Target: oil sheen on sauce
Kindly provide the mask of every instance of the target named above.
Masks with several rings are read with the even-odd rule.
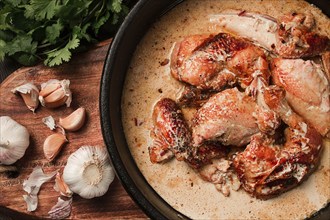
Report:
[[[266,14],[276,18],[293,10],[300,12],[310,10],[316,18],[319,32],[330,37],[330,21],[320,10],[303,1],[261,0],[250,1],[246,0],[237,1],[231,0],[189,0],[180,4],[153,24],[138,46],[132,58],[126,78],[122,101],[122,119],[127,142],[133,157],[142,173],[151,186],[173,207],[190,218],[201,219],[302,219],[325,206],[330,200],[330,141],[325,139],[321,162],[317,170],[304,182],[299,186],[275,198],[264,201],[253,198],[242,189],[237,192],[231,191],[230,197],[225,197],[217,191],[213,184],[204,181],[190,168],[183,162],[179,162],[175,159],[165,164],[152,164],[149,159],[148,148],[151,142],[149,133],[152,128],[151,114],[154,104],[161,98],[166,97],[175,99],[182,89],[182,84],[172,78],[170,74],[168,60],[173,44],[188,35],[204,33],[214,33],[222,31],[209,23],[208,16],[229,9],[243,10]],[[192,112],[184,111],[185,117],[189,120]]]

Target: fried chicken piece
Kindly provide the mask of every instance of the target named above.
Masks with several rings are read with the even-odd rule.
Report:
[[[322,61],[323,67],[326,73],[328,80],[329,82],[330,80],[330,51],[325,52],[327,53],[322,54]]]
[[[194,148],[192,152],[185,160],[189,166],[196,170],[198,170],[209,164],[212,164],[214,159],[224,158],[229,152],[229,148],[219,143],[215,142],[207,142],[200,146]]]
[[[275,86],[266,89],[264,94],[267,105],[279,114],[282,120],[289,126],[285,131],[285,142],[283,145],[275,144],[275,138],[259,133],[253,136],[250,143],[243,152],[237,154],[234,160],[234,166],[243,187],[247,192],[258,198],[265,199],[271,198],[296,186],[302,182],[317,166],[321,149],[322,141],[321,135],[311,126],[304,122],[302,118],[292,111],[290,107],[284,98],[285,94],[284,90]]]
[[[322,36],[312,31],[315,26],[315,20],[313,16],[310,12],[306,12],[305,14],[292,12],[294,13],[287,14],[278,19],[278,31],[276,37],[276,48],[277,52],[281,57],[286,58],[295,58],[310,57],[315,56],[321,54],[326,51],[330,50],[330,39],[326,36]]]
[[[209,90],[220,91],[229,86],[233,86],[237,82],[244,88],[250,86],[255,78],[262,77],[267,83],[270,75],[268,70],[268,66],[265,55],[261,49],[248,41],[242,38],[235,37],[229,34],[223,33],[218,33],[220,34],[207,36],[203,35],[195,35],[189,36],[176,44],[173,50],[171,58],[171,75],[178,80],[189,84],[203,90]]]
[[[271,52],[283,58],[296,58],[311,57],[322,54],[325,52],[330,50],[330,41],[328,37],[319,34],[315,32],[316,23],[313,16],[310,12],[302,13],[293,12],[285,15],[277,19],[271,17],[267,15],[260,14],[243,11],[222,12],[221,14],[211,15],[210,20],[212,24],[217,26],[230,32],[247,38]]]
[[[192,128],[193,146],[198,146],[207,141],[217,141],[225,145],[243,146],[250,142],[250,137],[259,132],[259,129],[256,120],[253,116],[256,106],[256,104],[252,98],[237,90],[237,88],[228,89],[214,95],[196,112]]]
[[[154,126],[151,132],[151,136],[153,140],[152,146],[149,146],[149,153],[151,162],[154,163],[164,162],[174,157],[174,156],[179,160],[183,160],[188,157],[192,150],[190,146],[191,140],[191,135],[190,131],[181,111],[177,105],[174,101],[168,98],[164,98],[159,100],[154,107],[152,118],[154,123]]]
[[[225,30],[236,35],[244,37],[250,39],[257,45],[262,47],[272,52],[276,43],[276,34],[278,27],[276,19],[267,15],[238,10],[230,10],[219,14],[215,14],[211,15],[209,19],[212,25],[216,25],[221,30]]]
[[[329,82],[321,66],[312,61],[299,59],[282,59],[278,58],[273,60],[271,65],[273,80],[275,84],[285,89],[286,91],[286,98],[292,109],[309,123],[320,133],[324,136],[330,131],[330,89]]]

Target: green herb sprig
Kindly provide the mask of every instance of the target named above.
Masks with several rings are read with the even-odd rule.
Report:
[[[23,65],[30,66],[42,61],[48,66],[54,66],[59,65],[70,60],[73,52],[80,50],[89,44],[96,43],[99,39],[100,29],[114,29],[120,22],[128,12],[129,8],[120,0],[0,0],[0,62],[7,56],[11,57]]]

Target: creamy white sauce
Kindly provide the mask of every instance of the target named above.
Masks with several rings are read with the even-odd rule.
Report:
[[[151,118],[153,106],[160,98],[167,97],[175,100],[182,88],[182,84],[170,76],[169,65],[160,65],[164,60],[168,59],[174,43],[188,35],[206,33],[212,33],[220,31],[219,26],[209,23],[209,16],[214,15],[229,9],[250,11],[269,15],[275,18],[294,9],[299,12],[309,10],[316,16],[320,32],[330,36],[329,24],[330,20],[318,10],[307,3],[302,1],[261,0],[251,1],[217,0],[191,0],[183,3],[173,9],[150,28],[138,46],[132,59],[127,76],[123,93],[122,105],[124,130],[132,154],[139,168],[151,186],[173,207],[184,214],[195,219],[302,219],[323,207],[330,199],[330,142],[325,142],[320,167],[303,184],[276,198],[265,201],[252,198],[244,190],[232,191],[230,197],[224,197],[211,183],[203,181],[196,173],[183,162],[173,160],[165,164],[152,164],[149,159],[148,148],[151,142],[150,133],[152,126]],[[193,111],[183,110],[187,120],[191,118]]]

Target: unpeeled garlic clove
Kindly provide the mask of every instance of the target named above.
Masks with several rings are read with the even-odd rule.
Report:
[[[81,107],[79,108],[73,112],[68,116],[64,118],[60,118],[59,121],[59,125],[63,127],[65,130],[70,131],[76,131],[80,129],[83,125],[85,121],[86,116],[86,112],[85,108]]]
[[[62,196],[68,197],[72,197],[73,192],[69,189],[68,185],[64,182],[62,175],[59,172],[56,174],[55,183],[54,189],[57,191],[59,191]]]
[[[30,110],[34,112],[37,108],[39,104],[38,95],[39,97],[39,91],[37,87],[32,83],[27,83],[10,90],[14,93],[19,93],[23,99],[26,105]]]
[[[58,81],[60,80],[53,79],[41,85],[41,90],[39,94],[39,99],[41,104],[46,107],[49,108],[56,108],[60,106],[66,104],[68,108],[69,107],[71,103],[72,99],[72,94],[69,88],[70,82],[69,80],[64,80]]]
[[[68,142],[68,141],[65,136],[65,135],[58,133],[56,133],[49,136],[45,139],[43,147],[44,153],[45,156],[47,160],[52,161],[58,154],[65,143]]]

